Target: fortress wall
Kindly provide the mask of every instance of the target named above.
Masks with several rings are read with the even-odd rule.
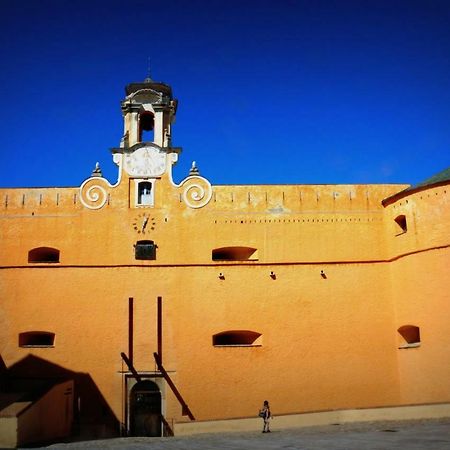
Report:
[[[448,186],[431,187],[417,191],[387,206],[386,213],[389,226],[385,230],[391,235],[388,239],[391,255],[405,255],[391,263],[392,296],[395,307],[396,329],[406,325],[413,325],[420,328],[420,345],[398,349],[399,368],[403,402],[410,403],[448,401],[450,394],[448,383],[450,376],[450,369],[448,363],[450,359],[450,339],[448,331],[448,318],[450,314],[450,295],[448,291],[449,243],[448,225],[450,222]],[[400,214],[405,215],[407,222],[407,231],[400,233],[394,219]],[[397,332],[398,346],[406,347],[407,341]]]
[[[342,195],[336,195],[336,186],[214,187],[215,196],[205,208],[191,209],[182,202],[176,188],[160,198],[159,207],[128,208],[128,187],[126,182],[103,208],[94,211],[69,202],[24,214],[20,205],[2,212],[3,245],[1,279],[4,300],[0,314],[2,354],[7,367],[30,354],[76,372],[88,373],[119,419],[123,416],[123,366],[119,353],[128,349],[127,318],[128,297],[135,297],[135,369],[151,373],[156,368],[151,353],[156,350],[156,296],[164,297],[164,363],[195,416],[201,420],[253,416],[263,397],[268,397],[281,415],[321,409],[362,408],[407,403],[441,401],[447,394],[448,369],[441,367],[449,357],[444,350],[448,298],[445,289],[447,252],[443,249],[403,257],[401,251],[444,242],[446,217],[440,226],[432,227],[445,213],[440,194],[427,193],[439,206],[409,200],[397,208],[414,205],[412,225],[402,236],[391,236],[393,218],[398,214],[396,204],[383,208],[380,201],[399,190],[399,186],[338,187]],[[261,346],[239,347],[213,347],[212,335],[229,330],[251,330],[262,334]],[[247,246],[257,248],[257,261],[212,261],[212,249],[228,246]],[[55,348],[17,348],[18,333],[32,330],[56,332]],[[423,331],[422,347],[399,350],[397,327],[408,323],[417,324]],[[61,249],[61,258],[58,264],[27,264],[28,249],[43,245]],[[153,239],[158,245],[156,261],[135,260],[134,245],[138,239]],[[165,417],[179,421],[186,420],[171,392],[163,392]],[[141,214],[148,213],[151,227],[145,235],[135,225]],[[261,384],[261,373],[270,368],[269,380]],[[343,195],[354,188],[355,198]]]
[[[8,366],[31,354],[72,371],[88,373],[117,416],[121,417],[123,405],[120,352],[128,350],[127,319],[128,296],[135,297],[135,337],[134,358],[136,370],[150,372],[156,369],[151,353],[156,350],[156,295],[164,298],[163,331],[163,352],[164,364],[195,416],[200,420],[253,416],[262,398],[268,397],[280,415],[322,409],[369,407],[399,403],[399,391],[396,362],[397,352],[392,310],[389,296],[388,269],[385,265],[344,265],[320,266],[328,277],[323,279],[317,266],[282,266],[275,268],[276,278],[270,278],[268,267],[245,265],[224,268],[225,279],[221,280],[215,267],[80,268],[42,269],[3,269],[2,274],[5,301],[2,305],[2,314],[8,318],[7,326],[2,329],[2,356]],[[213,347],[212,336],[225,330],[251,330],[262,334],[261,346],[243,347]],[[17,348],[17,333],[31,330],[44,330],[56,333],[55,348]],[[166,417],[182,421],[180,405],[167,392],[165,408]]]
[[[28,250],[41,246],[58,248],[61,252],[61,265],[122,265],[135,264],[134,245],[138,239],[152,239],[158,244],[157,261],[137,264],[212,264],[212,249],[230,246],[246,246],[258,249],[258,260],[262,263],[365,261],[379,260],[386,257],[383,210],[380,200],[399,190],[399,185],[361,186],[246,186],[214,187],[212,199],[207,206],[193,210],[184,204],[177,189],[164,184],[168,180],[160,180],[156,187],[156,195],[160,197],[153,208],[129,208],[128,186],[125,180],[119,187],[110,189],[108,200],[103,208],[92,210],[80,205],[78,189],[13,190],[14,195],[0,192],[4,199],[8,195],[8,206],[4,206],[1,214],[7,251],[1,256],[4,265],[26,265]],[[145,234],[140,232],[143,214],[148,214],[151,225]]]
[[[214,186],[210,207],[220,210],[248,212],[264,211],[268,212],[325,211],[366,211],[370,209],[381,209],[381,200],[408,187],[404,185],[247,185],[234,185],[232,186]]]
[[[449,210],[450,186],[444,185],[414,191],[410,194],[388,205],[385,212],[386,220],[386,232],[389,244],[389,254],[393,257],[414,251],[448,245],[449,241],[448,225],[450,216]],[[407,223],[407,232],[403,231],[395,221],[396,217],[404,215]]]
[[[61,209],[75,209],[80,207],[79,194],[79,188],[72,187],[68,188],[28,188],[0,189],[0,214],[15,213],[21,211],[25,214],[31,214],[33,212],[50,210],[61,211]]]
[[[450,378],[450,336],[448,330],[448,326],[450,314],[450,295],[448,289],[448,270],[450,258],[450,252],[448,248],[411,255],[391,263],[391,272],[393,291],[392,297],[395,308],[395,330],[409,324],[420,328],[420,345],[408,347],[407,341],[396,331],[398,349],[397,354],[402,398],[402,402],[408,404],[435,402],[444,402],[450,400],[450,388],[448,382]]]

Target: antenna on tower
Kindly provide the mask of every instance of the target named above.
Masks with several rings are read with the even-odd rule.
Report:
[[[148,82],[152,81],[151,77],[150,68],[150,57],[148,57],[147,60],[147,76],[145,80],[147,82]]]

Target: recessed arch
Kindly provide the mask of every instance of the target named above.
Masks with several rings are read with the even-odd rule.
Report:
[[[235,261],[256,260],[258,259],[257,250],[256,248],[243,246],[232,246],[228,247],[224,247],[218,248],[212,250],[212,261]]]
[[[60,252],[58,249],[49,247],[40,247],[32,249],[28,253],[28,263],[59,263],[60,257]]]
[[[249,330],[227,330],[213,335],[212,340],[214,346],[261,346],[261,333]]]
[[[162,435],[162,416],[161,393],[157,384],[150,380],[143,380],[136,383],[132,388],[130,392],[130,436],[148,436],[157,437]]]

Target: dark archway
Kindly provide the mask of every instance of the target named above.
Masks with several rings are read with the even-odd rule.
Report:
[[[130,435],[135,436],[162,436],[161,419],[161,393],[156,383],[149,380],[144,380],[135,384],[131,390],[130,395]]]

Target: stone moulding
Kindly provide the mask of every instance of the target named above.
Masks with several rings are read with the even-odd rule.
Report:
[[[102,177],[94,176],[87,179],[82,183],[79,189],[80,195],[80,201],[84,207],[93,210],[97,210],[103,208],[106,204],[108,202],[110,190],[116,187],[120,184],[122,175],[123,155],[119,154],[114,155],[114,161],[119,167],[119,174],[117,182],[113,185],[110,184],[108,180]]]
[[[182,190],[181,195],[184,203],[189,207],[195,209],[202,208],[208,204],[212,197],[212,186],[208,180],[200,176],[189,176],[180,183],[177,187]]]

